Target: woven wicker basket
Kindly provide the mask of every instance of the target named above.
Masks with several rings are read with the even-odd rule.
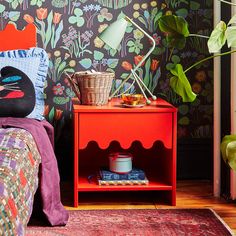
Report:
[[[106,72],[97,73],[93,73],[89,74],[85,72],[78,72],[74,74],[72,79],[74,83],[74,91],[78,97],[80,93],[80,96],[81,104],[88,105],[103,105],[108,103],[108,100],[112,85],[112,82],[114,78],[114,73]]]

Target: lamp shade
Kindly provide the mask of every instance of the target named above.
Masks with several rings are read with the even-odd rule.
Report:
[[[123,18],[121,18],[114,22],[103,31],[99,37],[102,41],[103,41],[109,46],[114,49],[117,49],[121,42],[124,36],[128,22]]]

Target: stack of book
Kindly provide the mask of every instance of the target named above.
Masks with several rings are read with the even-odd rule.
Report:
[[[147,185],[149,182],[143,170],[137,168],[133,168],[129,173],[124,174],[120,174],[112,172],[105,168],[101,168],[99,171],[99,175],[98,180],[99,185]]]

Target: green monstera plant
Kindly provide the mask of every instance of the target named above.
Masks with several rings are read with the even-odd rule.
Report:
[[[170,82],[170,86],[176,93],[182,97],[183,102],[193,102],[197,95],[192,90],[191,86],[187,77],[187,72],[193,68],[206,61],[212,59],[216,57],[222,56],[236,52],[236,50],[230,50],[226,52],[220,53],[219,52],[223,46],[227,43],[228,47],[236,47],[236,15],[232,17],[228,24],[223,21],[219,22],[212,32],[210,36],[195,34],[190,33],[187,21],[181,16],[170,15],[166,15],[159,18],[158,23],[159,28],[162,32],[166,34],[166,38],[168,47],[169,47],[172,53],[175,48],[180,50],[184,48],[186,43],[187,38],[192,37],[199,37],[208,39],[207,43],[208,47],[210,53],[216,53],[198,61],[189,67],[185,69],[183,67],[180,63],[175,65],[173,68],[169,69],[171,75]],[[218,0],[233,5],[235,5],[231,3],[223,0]]]
[[[177,64],[172,68],[170,70],[171,77],[170,81],[170,85],[175,92],[181,96],[184,102],[190,102],[194,101],[197,95],[192,91],[191,86],[187,77],[187,72],[196,66],[206,61],[211,59],[229,54],[235,53],[236,51],[229,49],[228,51],[220,53],[219,52],[224,45],[227,44],[228,48],[236,47],[236,15],[233,16],[227,24],[221,20],[216,26],[211,33],[209,37],[204,35],[192,34],[189,32],[188,25],[187,21],[183,18],[179,16],[171,15],[167,15],[161,17],[158,21],[159,29],[166,34],[168,47],[173,51],[176,48],[180,50],[184,48],[188,37],[203,37],[208,39],[207,43],[209,51],[209,53],[215,53],[210,56],[198,61],[186,69],[185,70],[181,64]],[[232,169],[236,171],[236,135],[227,135],[222,139],[221,148],[222,156],[224,160]],[[217,0],[233,6],[236,6],[236,4],[225,0]]]
[[[221,143],[221,151],[223,159],[230,167],[231,168],[236,171],[236,135],[225,135]]]

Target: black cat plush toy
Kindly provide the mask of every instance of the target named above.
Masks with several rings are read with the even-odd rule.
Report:
[[[20,70],[10,66],[8,66],[1,69],[0,86],[0,116],[3,117],[11,116],[12,117],[25,117],[30,114],[33,110],[35,106],[35,90],[32,82],[27,75]]]

